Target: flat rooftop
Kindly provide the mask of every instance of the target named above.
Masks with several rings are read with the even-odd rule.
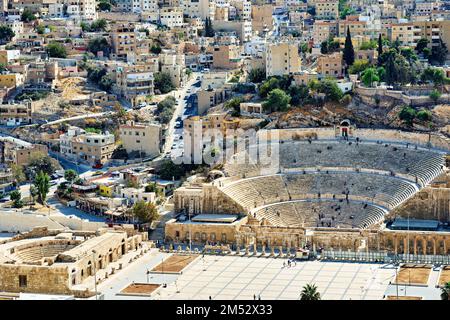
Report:
[[[223,223],[231,223],[237,220],[239,216],[235,215],[231,215],[215,214],[200,214],[190,219],[194,222],[209,222],[218,223],[216,222]]]
[[[408,219],[395,219],[393,223],[390,225],[390,229],[397,230],[416,230],[433,231],[437,231],[439,228],[439,221],[435,220],[428,220]]]

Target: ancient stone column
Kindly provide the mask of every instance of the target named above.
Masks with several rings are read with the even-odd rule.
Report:
[[[426,255],[427,253],[427,244],[428,242],[426,238],[423,238],[422,241],[423,250],[423,254]]]
[[[413,250],[415,256],[416,254],[417,256],[417,239],[418,238],[414,237],[414,252]]]
[[[395,237],[393,238],[394,244],[394,250],[395,254],[398,254],[398,241],[397,237]]]

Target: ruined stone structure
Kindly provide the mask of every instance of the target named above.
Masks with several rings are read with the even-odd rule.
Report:
[[[137,250],[140,246],[141,242],[147,240],[147,234],[132,234],[121,228],[112,229],[106,228],[100,229],[96,232],[49,232],[44,228],[37,228],[36,232],[32,231],[27,235],[16,237],[4,242],[0,245],[0,291],[9,292],[19,292],[65,294],[79,296],[87,293],[78,291],[76,286],[83,283],[86,279],[103,270],[111,263],[116,261],[128,252]]]
[[[226,162],[222,167],[225,175],[210,182],[187,183],[175,191],[173,200],[175,211],[192,217],[198,214],[233,214],[244,218],[237,223],[198,223],[190,226],[175,219],[166,223],[166,240],[177,242],[189,240],[189,232],[203,235],[191,238],[195,242],[221,242],[219,235],[223,234],[223,242],[244,246],[295,248],[308,244],[320,248],[329,248],[356,251],[367,250],[386,251],[402,254],[409,250],[410,254],[450,254],[450,231],[408,231],[386,229],[386,223],[396,217],[404,217],[450,221],[450,183],[447,175],[446,158],[450,152],[450,141],[443,136],[388,130],[356,129],[347,119],[335,128],[325,128],[270,130],[269,134],[260,132],[259,143],[277,137],[279,141],[276,151],[269,154],[274,161],[270,163],[258,162],[259,151],[250,152],[251,148],[258,149],[258,145],[249,146],[246,156],[257,154],[257,159],[248,159],[244,162]],[[234,160],[241,154],[235,154]]]

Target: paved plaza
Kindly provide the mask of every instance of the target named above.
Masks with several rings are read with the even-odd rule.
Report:
[[[382,299],[388,285],[395,275],[395,268],[384,268],[380,265],[360,263],[325,262],[314,261],[300,262],[290,267],[283,267],[283,262],[288,263],[285,259],[227,256],[223,257],[213,256],[205,256],[204,261],[200,257],[177,279],[176,287],[173,283],[161,292],[160,299],[210,299],[223,299],[227,300],[240,299],[253,299],[254,294],[262,299],[298,299],[303,286],[308,283],[313,283],[317,285],[323,299]]]
[[[146,271],[160,263],[163,258],[167,258],[170,254],[153,251],[98,286],[98,290],[104,294],[106,299],[178,299],[182,300],[199,299],[222,299],[226,300],[241,299],[253,299],[254,294],[262,299],[298,299],[303,286],[308,283],[313,283],[317,285],[323,299],[351,299],[355,300],[366,299],[382,299],[389,285],[395,276],[395,269],[391,266],[378,264],[310,261],[299,262],[295,265],[283,267],[283,262],[287,263],[286,259],[229,256],[200,256],[185,269],[181,275],[151,274],[147,276]],[[119,296],[118,292],[132,282],[148,283],[167,283],[167,288],[160,288],[151,298],[147,297]]]

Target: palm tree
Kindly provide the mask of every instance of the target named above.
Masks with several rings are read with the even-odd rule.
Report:
[[[317,290],[317,286],[313,284],[306,284],[303,288],[302,292],[301,293],[300,300],[321,300],[320,294]]]
[[[441,300],[450,300],[450,282],[447,282],[441,290]]]

